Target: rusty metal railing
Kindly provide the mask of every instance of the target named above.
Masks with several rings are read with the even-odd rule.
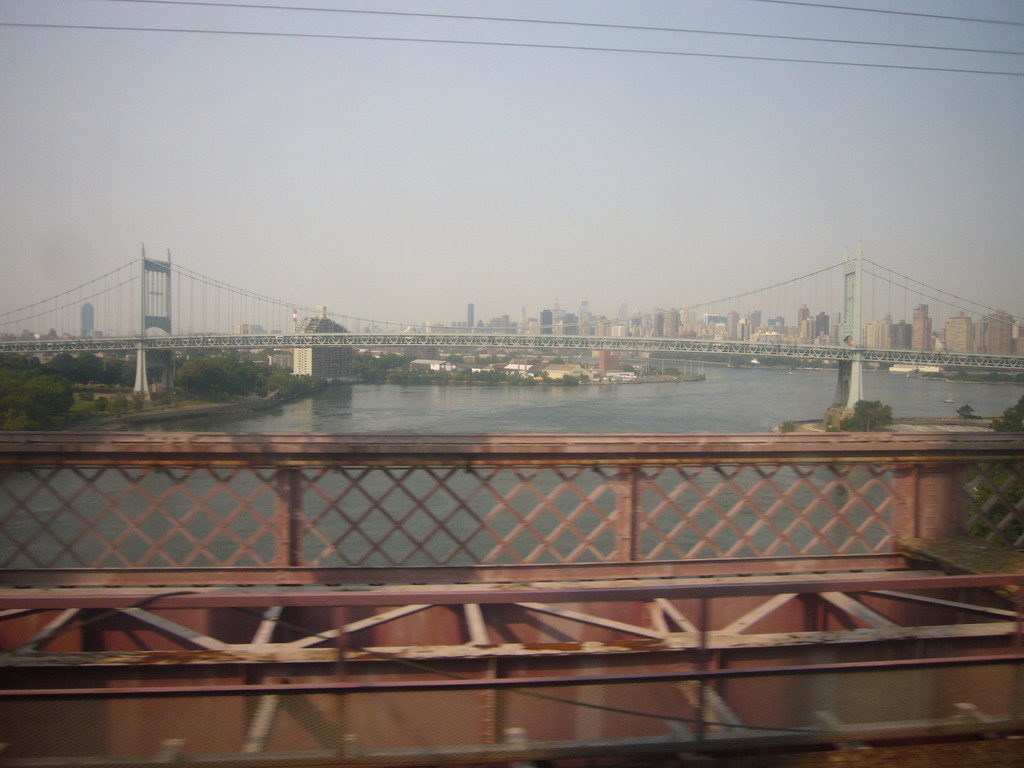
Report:
[[[679,564],[836,557],[875,558],[893,554],[898,539],[968,531],[1009,546],[1024,546],[1024,439],[1017,434],[579,435],[405,436],[125,433],[112,434],[8,433],[0,436],[0,583],[25,583],[96,570],[120,572],[129,580],[146,571],[190,577],[197,573],[246,571],[254,581],[321,579],[326,572],[385,572],[403,580],[421,568],[452,576],[470,569],[557,569],[569,566],[617,570]]]

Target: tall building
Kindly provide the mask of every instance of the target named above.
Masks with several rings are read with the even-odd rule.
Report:
[[[1014,318],[1007,312],[1000,310],[988,316],[988,326],[985,336],[985,352],[989,354],[1008,355],[1013,354],[1013,336]]]
[[[892,332],[893,324],[890,315],[885,315],[881,321],[872,321],[865,326],[864,343],[866,347],[878,349],[887,349],[892,348]]]
[[[948,318],[943,329],[943,333],[946,351],[950,352],[967,353],[975,351],[973,322],[971,317],[965,315],[964,311],[959,311],[955,317]]]
[[[897,323],[893,323],[891,331],[891,349],[912,349],[913,329],[912,325],[906,323],[904,319]]]
[[[680,329],[681,323],[680,314],[676,309],[665,313],[665,319],[664,336],[668,338],[678,338],[680,335]]]
[[[914,313],[912,329],[912,340],[911,349],[916,350],[929,351],[933,348],[932,339],[932,321],[928,314],[929,308],[928,304],[920,304],[915,308]]]
[[[814,335],[815,339],[828,336],[829,332],[829,317],[823,310],[816,315],[814,323]]]
[[[474,328],[474,310],[475,308],[473,303],[469,303],[467,306],[467,328],[472,329]]]
[[[95,329],[94,324],[94,309],[92,303],[86,302],[81,306],[80,315],[81,337],[85,338],[92,337]]]
[[[293,372],[297,375],[308,375],[326,379],[336,379],[348,377],[353,374],[354,351],[349,347],[314,346],[316,347],[298,347],[293,350]],[[346,328],[328,317],[326,306],[318,306],[314,317],[305,318],[298,324],[297,333],[348,333]]]
[[[545,309],[540,312],[540,333],[546,335],[552,335],[553,318],[553,314],[551,310]]]

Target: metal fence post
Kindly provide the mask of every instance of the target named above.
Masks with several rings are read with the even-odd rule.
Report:
[[[617,498],[616,517],[616,562],[634,562],[640,559],[638,540],[639,536],[640,498],[640,483],[641,471],[639,467],[620,467],[615,474],[614,485]]]
[[[293,567],[301,564],[301,537],[302,483],[301,470],[296,468],[283,468],[276,471],[277,503],[275,514],[275,529],[276,549],[272,563],[278,567]]]
[[[915,538],[919,536],[918,529],[919,479],[920,465],[914,464],[895,465],[893,472],[894,476],[894,504],[892,528],[897,539],[904,539]]]

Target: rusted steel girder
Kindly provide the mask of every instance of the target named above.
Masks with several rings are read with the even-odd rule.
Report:
[[[80,433],[0,432],[0,467],[141,465],[145,466],[205,464],[281,467],[288,466],[450,466],[552,464],[637,466],[691,464],[807,463],[948,463],[952,460],[992,461],[1024,458],[1024,439],[1013,433],[928,433],[716,434],[666,435],[662,434],[472,435],[361,435],[261,433]]]

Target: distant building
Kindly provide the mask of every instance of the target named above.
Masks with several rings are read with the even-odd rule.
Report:
[[[553,318],[553,314],[551,310],[545,309],[540,312],[540,333],[544,335],[552,335]]]
[[[988,327],[985,334],[985,352],[989,354],[1008,355],[1013,354],[1013,336],[1014,318],[1007,312],[1000,310],[988,316]]]
[[[911,349],[913,334],[913,327],[902,320],[898,323],[893,323],[891,331],[891,349]]]
[[[893,325],[891,316],[887,315],[880,321],[873,321],[867,324],[865,328],[864,339],[865,346],[869,348],[882,349],[887,349],[892,348],[892,333]]]
[[[916,350],[931,351],[933,347],[932,338],[932,321],[928,314],[930,307],[926,304],[921,304],[916,307],[914,311],[911,349]]]
[[[543,373],[547,375],[549,379],[559,380],[567,376],[590,378],[590,372],[577,364],[550,364],[543,369]]]
[[[409,367],[413,370],[422,370],[452,372],[459,369],[460,366],[456,363],[446,361],[430,359],[418,359],[410,362]]]
[[[293,374],[298,375],[307,375],[327,379],[338,379],[350,377],[354,374],[354,350],[350,347],[313,346],[309,347],[298,347],[293,350]],[[298,325],[297,333],[348,333],[346,328],[328,317],[326,307],[319,306],[314,317],[304,318]]]
[[[946,351],[950,352],[965,353],[975,352],[974,330],[972,318],[966,315],[963,311],[959,311],[956,316],[947,319],[943,329],[943,333]]]
[[[524,363],[508,363],[502,370],[508,374],[514,374],[529,378],[537,375],[538,371],[536,366],[532,366]]]
[[[680,313],[676,309],[665,313],[664,328],[664,336],[668,338],[678,338],[680,334],[681,322]]]
[[[81,337],[85,338],[92,337],[95,331],[94,322],[94,308],[91,303],[85,302],[81,307],[80,313]]]
[[[601,371],[615,370],[619,369],[620,352],[611,350],[598,350],[597,355],[597,369]]]

